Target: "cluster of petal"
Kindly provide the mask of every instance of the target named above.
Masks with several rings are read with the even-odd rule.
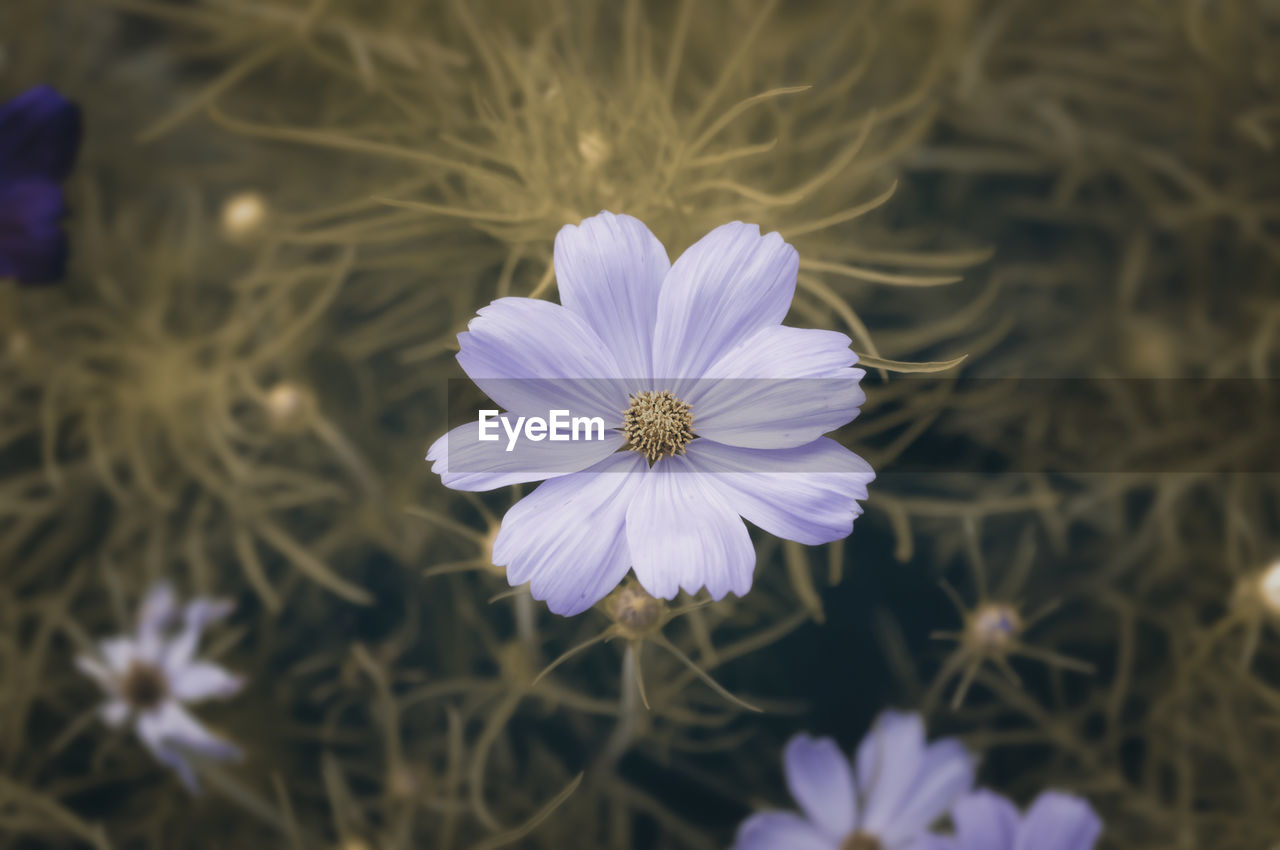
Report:
[[[70,172],[78,150],[81,130],[79,109],[47,85],[26,91],[0,106],[0,280],[11,277],[28,284],[52,282],[63,275],[68,251],[66,235],[61,226],[65,205],[61,183]]]
[[[756,225],[734,222],[714,229],[671,264],[663,246],[641,221],[604,212],[558,233],[553,257],[562,304],[524,298],[502,298],[483,308],[459,337],[458,363],[484,393],[511,415],[544,416],[555,408],[606,421],[606,439],[576,442],[524,441],[508,452],[503,444],[478,441],[476,424],[460,425],[436,441],[426,456],[447,487],[476,491],[548,479],[507,513],[494,545],[494,562],[558,614],[576,615],[606,596],[631,569],[649,594],[665,599],[706,588],[714,599],[750,590],[756,558],[744,519],[777,536],[812,545],[848,536],[874,474],[867,462],[824,435],[854,419],[865,397],[847,335],[783,326],[796,286],[798,255],[776,232],[762,235]],[[692,407],[694,438],[680,454],[662,457],[652,464],[636,451],[625,451],[621,424],[633,394],[668,391]]]
[[[234,745],[212,734],[185,709],[187,704],[230,697],[242,690],[244,679],[213,663],[197,659],[196,651],[204,629],[211,623],[226,617],[233,608],[229,602],[199,597],[181,609],[169,584],[154,585],[142,604],[135,633],[100,640],[97,655],[76,658],[79,669],[97,682],[108,696],[99,713],[105,723],[115,729],[131,724],[137,735],[158,761],[174,770],[185,785],[194,792],[198,790],[195,773],[187,757],[192,754],[211,760],[239,759],[241,752]],[[128,675],[140,668],[150,671],[162,682],[155,704],[141,708],[130,703],[126,689]]]
[[[1014,804],[1002,796],[986,790],[981,790],[969,795],[956,804],[952,812],[954,836],[930,836],[919,850],[1093,850],[1102,830],[1102,822],[1087,802],[1072,795],[1051,791],[1041,793],[1022,817]]]
[[[923,721],[917,713],[884,712],[857,749],[852,765],[832,739],[797,735],[786,745],[784,767],[788,788],[803,812],[764,812],[751,816],[739,827],[733,850],[837,850],[851,846],[870,846],[888,850],[908,850],[927,838],[929,828],[973,788],[975,760],[956,738],[927,742]],[[851,841],[856,834],[865,838],[861,845]]]

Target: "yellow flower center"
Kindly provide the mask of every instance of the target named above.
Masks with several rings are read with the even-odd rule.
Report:
[[[661,458],[684,454],[685,448],[695,435],[692,430],[693,418],[690,405],[677,398],[667,390],[659,392],[646,391],[631,396],[631,407],[624,413],[623,432],[627,442],[626,447],[643,454],[652,464]]]

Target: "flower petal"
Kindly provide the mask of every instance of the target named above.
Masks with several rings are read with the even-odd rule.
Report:
[[[521,437],[514,443],[511,451],[507,451],[508,436],[500,431],[499,441],[479,441],[478,422],[456,427],[435,441],[425,458],[433,463],[432,470],[440,475],[445,486],[458,490],[473,491],[487,491],[515,484],[542,480],[581,471],[611,455],[623,445],[624,439],[619,431],[605,430],[603,440],[534,441]]]
[[[144,723],[149,721],[152,725],[152,734],[163,743],[208,759],[223,761],[240,759],[243,754],[239,747],[211,732],[184,708],[170,699],[154,711],[141,716],[139,722],[140,731]]]
[[[608,427],[617,427],[630,403],[621,382],[618,364],[605,344],[585,320],[565,307],[537,299],[508,297],[499,299],[480,309],[459,338],[458,363],[481,390],[501,408],[522,415],[546,417],[551,409],[567,409],[572,416],[604,416]]]
[[[170,690],[174,697],[183,702],[196,702],[208,699],[219,699],[233,696],[243,688],[246,682],[244,677],[231,673],[218,665],[206,662],[193,662],[179,670],[173,671],[170,682]]]
[[[53,181],[60,181],[66,177],[72,167],[79,144],[81,132],[80,109],[50,86],[38,86],[26,91],[0,106],[0,183],[24,177],[40,177]]]
[[[55,182],[37,177],[6,185],[0,181],[0,280],[12,277],[23,283],[35,284],[53,282],[64,275],[68,252],[68,240],[60,222],[65,212],[62,190]]]
[[[894,814],[892,823],[882,828],[886,843],[906,842],[919,836],[955,805],[956,801],[972,789],[975,777],[975,765],[973,757],[957,739],[940,739],[926,748],[905,796]]]
[[[681,588],[692,594],[705,586],[714,600],[730,592],[743,596],[751,587],[756,555],[745,525],[704,474],[696,472],[686,456],[665,457],[645,472],[626,516],[626,531],[636,577],[650,595],[671,600]]]
[[[156,656],[143,656],[136,641],[130,638],[121,636],[100,640],[98,644],[99,651],[109,670],[116,676],[123,674],[135,660],[152,662],[156,661]]]
[[[800,733],[790,740],[784,752],[784,767],[789,790],[810,820],[830,836],[838,840],[852,832],[856,823],[856,795],[849,760],[840,750],[835,741],[829,738],[816,739]]]
[[[128,720],[131,710],[129,704],[122,698],[112,698],[100,706],[98,712],[104,724],[113,729],[120,729]]]
[[[178,613],[179,608],[175,591],[168,581],[159,581],[152,585],[143,599],[138,611],[137,640],[148,658],[158,658],[165,631],[170,628]]]
[[[706,374],[680,397],[692,405],[697,435],[726,444],[754,448],[789,448],[807,443],[854,420],[866,396],[859,383],[865,371],[851,367],[857,360],[846,335],[830,331],[793,328],[779,325],[760,329],[710,366]]]
[[[235,606],[230,600],[202,597],[194,600],[187,605],[184,612],[182,629],[169,645],[163,660],[165,670],[172,679],[189,665],[205,628],[211,623],[229,616]]]
[[[626,574],[631,563],[623,527],[631,501],[645,472],[645,459],[636,452],[618,452],[584,471],[548,480],[507,511],[493,547],[494,564],[507,567],[508,581],[514,587],[529,581],[533,598],[545,601],[552,612],[569,617],[582,612],[613,590]]]
[[[199,789],[195,774],[187,758],[188,752],[213,760],[241,759],[242,753],[238,747],[212,734],[176,702],[169,700],[153,711],[141,714],[136,725],[139,736],[158,761],[174,770],[187,788],[193,793],[198,793]]]
[[[854,519],[863,512],[857,500],[867,499],[867,486],[876,476],[866,461],[833,440],[821,438],[805,446],[774,451],[725,446],[708,439],[695,440],[688,446],[687,455],[696,469],[712,474],[710,481],[734,511],[755,525],[776,536],[808,545],[816,545],[843,538],[851,533]]]
[[[554,263],[561,303],[585,320],[612,351],[625,379],[649,378],[653,372],[652,349],[659,297],[670,263],[664,247],[645,225],[634,217],[607,212],[586,219],[579,225],[565,225],[555,239]],[[627,385],[631,391],[646,388]]]
[[[1102,832],[1102,823],[1089,804],[1081,798],[1058,792],[1049,791],[1041,794],[1031,805],[1019,830],[1016,850],[1092,850]]]
[[[983,789],[965,796],[951,810],[956,833],[956,846],[961,850],[1014,850],[1019,821],[1019,814],[1016,807],[1004,797],[991,791]]]
[[[837,850],[838,844],[801,817],[791,812],[764,812],[750,816],[739,828],[731,850]]]
[[[902,809],[913,790],[924,755],[925,733],[923,721],[918,714],[885,710],[877,719],[872,729],[859,745],[856,757],[857,787],[864,806],[864,816],[859,827],[880,836],[894,824],[897,813]]]
[[[763,327],[780,324],[790,307],[796,284],[798,253],[776,232],[761,236],[757,225],[733,222],[714,229],[682,254],[670,269],[660,295],[654,341],[654,377],[661,379],[699,377],[726,352]]]
[[[115,677],[111,669],[98,659],[87,655],[78,655],[74,660],[76,668],[82,673],[92,679],[105,689],[111,687]]]

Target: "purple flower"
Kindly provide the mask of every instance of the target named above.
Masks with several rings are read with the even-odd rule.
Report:
[[[187,759],[188,754],[219,760],[240,758],[240,749],[208,732],[185,708],[185,704],[232,696],[241,690],[245,680],[212,663],[194,658],[204,627],[230,613],[231,603],[199,597],[182,610],[180,627],[175,628],[180,613],[171,586],[162,583],[152,587],[142,605],[135,634],[102,640],[97,657],[78,656],[77,667],[100,684],[109,697],[100,710],[102,720],[114,729],[131,722],[137,734],[158,761],[175,770],[185,785],[194,792],[198,790],[195,774]]]
[[[79,109],[50,87],[40,86],[29,90],[0,106],[0,280],[12,277],[23,283],[52,282],[63,275],[67,257],[67,238],[59,223],[65,212],[61,183],[70,172],[79,145],[81,128]]]
[[[481,442],[474,422],[453,429],[430,448],[427,456],[447,487],[477,491],[550,478],[507,512],[492,553],[513,586],[529,582],[532,594],[559,615],[576,615],[607,595],[632,567],[644,590],[663,600],[706,587],[714,599],[750,590],[756,558],[743,518],[770,533],[813,546],[848,536],[874,474],[867,462],[824,435],[854,419],[864,398],[848,336],[835,332],[782,326],[795,292],[799,255],[776,232],[761,236],[757,225],[734,222],[714,229],[671,264],[660,241],[636,218],[604,212],[557,234],[554,259],[562,305],[526,298],[502,298],[479,311],[460,338],[459,364],[480,389],[514,418],[562,409],[607,423],[600,440]]]
[[[766,812],[751,816],[740,826],[732,850],[902,850],[916,847],[931,825],[973,786],[974,760],[957,739],[943,739],[927,745],[922,718],[915,713],[884,712],[860,744],[852,767],[832,739],[797,735],[788,743],[783,758],[788,787],[804,813]]]
[[[1086,801],[1071,795],[1050,791],[1040,794],[1022,818],[1012,803],[1002,796],[986,790],[979,790],[960,800],[952,810],[955,836],[931,836],[920,850],[1092,850],[1102,830],[1101,821]]]

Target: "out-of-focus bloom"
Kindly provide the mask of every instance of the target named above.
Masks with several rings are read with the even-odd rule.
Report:
[[[1041,794],[1022,817],[1011,802],[994,792],[980,790],[963,798],[952,810],[955,836],[931,836],[921,845],[920,850],[1093,850],[1102,829],[1101,821],[1087,802],[1077,797],[1059,792],[1047,791]]]
[[[71,170],[80,143],[81,123],[79,109],[50,87],[40,86],[29,90],[0,106],[0,279],[12,277],[23,283],[44,283],[56,280],[64,273],[68,251],[66,234],[59,223],[66,209],[61,184]]]
[[[838,332],[782,326],[796,288],[798,254],[778,233],[762,235],[756,225],[735,222],[717,227],[671,264],[661,243],[639,219],[605,212],[559,231],[554,261],[562,305],[526,298],[503,298],[482,309],[459,339],[458,362],[480,389],[514,418],[564,410],[606,422],[605,438],[579,441],[480,442],[475,422],[458,427],[436,441],[426,456],[447,487],[477,491],[550,478],[507,512],[494,546],[494,563],[505,567],[511,585],[530,584],[532,594],[558,614],[576,615],[607,595],[633,567],[640,585],[663,600],[706,587],[713,599],[750,590],[756,558],[743,518],[777,536],[814,546],[848,536],[874,474],[867,462],[824,435],[854,419],[864,398],[850,338]]]
[[[852,767],[833,740],[797,735],[786,745],[784,767],[789,790],[803,812],[762,812],[747,819],[740,827],[732,850],[908,850],[927,837],[927,830],[973,787],[975,761],[956,738],[927,743],[922,718],[914,713],[884,712],[859,746]]]
[[[100,640],[97,657],[77,657],[78,668],[100,684],[109,697],[100,710],[102,720],[114,729],[130,724],[158,761],[176,771],[183,783],[194,792],[198,790],[195,773],[187,759],[188,753],[215,760],[237,759],[241,754],[237,747],[211,733],[186,710],[186,704],[233,696],[243,688],[244,680],[219,666],[194,657],[205,626],[230,614],[230,602],[197,597],[180,612],[171,586],[159,583],[147,594],[139,613],[136,633]]]

